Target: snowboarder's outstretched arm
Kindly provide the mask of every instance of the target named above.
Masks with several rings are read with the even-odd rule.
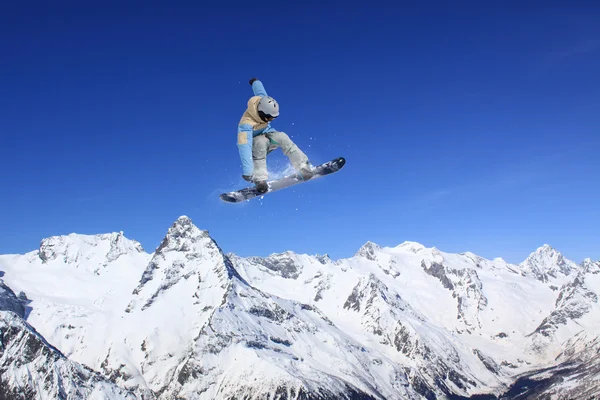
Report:
[[[262,97],[267,96],[267,95],[266,91],[261,81],[256,78],[252,78],[250,81],[253,91],[255,96],[259,96]]]

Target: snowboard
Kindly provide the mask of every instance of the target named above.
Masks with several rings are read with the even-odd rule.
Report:
[[[310,180],[306,181],[302,178],[301,174],[298,173],[284,177],[283,178],[267,182],[269,188],[267,192],[263,193],[258,193],[255,187],[248,187],[233,192],[221,193],[220,198],[224,201],[230,203],[237,203],[261,196],[305,182],[309,182],[315,179],[337,172],[345,165],[346,161],[343,157],[340,157],[324,163],[320,165],[313,167],[313,176]]]

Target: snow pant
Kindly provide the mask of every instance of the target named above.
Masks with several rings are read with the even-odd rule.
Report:
[[[262,181],[267,180],[268,176],[266,157],[268,154],[280,146],[285,156],[287,156],[294,168],[298,171],[308,164],[308,158],[289,137],[286,133],[277,131],[263,134],[253,137],[252,152],[254,171],[253,179],[256,181]]]

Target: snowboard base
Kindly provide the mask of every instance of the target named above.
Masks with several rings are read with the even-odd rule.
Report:
[[[269,188],[267,192],[259,194],[255,187],[249,187],[235,191],[220,194],[220,198],[224,201],[230,203],[237,203],[249,200],[253,198],[266,195],[270,193],[302,183],[311,181],[338,171],[345,165],[346,161],[343,157],[340,157],[324,163],[313,168],[313,177],[306,182],[299,173],[287,176],[283,178],[267,182]]]

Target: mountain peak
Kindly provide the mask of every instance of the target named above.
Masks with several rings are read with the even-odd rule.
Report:
[[[143,302],[142,310],[150,307],[159,296],[172,292],[170,288],[177,285],[185,287],[187,289],[177,288],[179,292],[189,290],[189,298],[198,298],[198,293],[208,293],[208,291],[198,289],[204,285],[215,288],[219,291],[225,288],[231,276],[237,275],[229,260],[208,233],[195,226],[190,218],[183,216],[177,219],[170,227],[146,268],[133,294],[137,296],[135,301],[131,302],[126,311],[130,312],[135,308],[137,303]],[[196,300],[195,305],[200,304],[201,300]],[[199,286],[191,283],[198,282]],[[190,282],[189,286],[184,284]]]
[[[187,251],[191,248],[193,244],[198,242],[203,239],[210,237],[208,231],[204,231],[195,226],[192,220],[186,216],[180,216],[169,228],[166,235],[156,251],[158,253],[169,251]]]
[[[524,262],[530,261],[543,258],[557,260],[563,258],[562,254],[549,244],[544,244],[531,253]]]
[[[543,244],[542,246],[538,247],[535,251],[535,253],[542,254],[552,254],[557,252],[557,250],[555,248],[548,244]]]
[[[374,261],[376,257],[375,252],[381,249],[381,247],[375,243],[370,241],[367,241],[359,250],[356,254],[357,255],[355,256],[364,257],[370,260]]]
[[[568,275],[576,268],[576,264],[569,260],[565,259],[561,253],[551,246],[547,244],[544,244],[529,255],[520,265],[524,272],[533,274],[537,279],[543,282],[547,282],[550,278],[557,278],[559,274]]]
[[[182,215],[174,222],[182,224],[187,224],[192,223],[192,221],[189,217],[185,215]]]
[[[196,227],[193,222],[190,218],[184,215],[179,217],[178,217],[176,221],[173,223],[169,229],[169,233],[180,232],[188,231]]]
[[[143,247],[139,242],[127,239],[124,235],[122,230],[118,233],[114,233],[107,235],[110,242],[110,248],[106,256],[108,261],[113,261],[123,255],[130,253],[143,253],[144,251]]]
[[[419,251],[424,250],[426,247],[422,244],[417,242],[411,241],[405,241],[395,248],[416,253]]]
[[[590,258],[586,258],[581,264],[581,268],[585,273],[589,273],[596,274],[600,273],[600,261],[596,262],[593,262]]]

